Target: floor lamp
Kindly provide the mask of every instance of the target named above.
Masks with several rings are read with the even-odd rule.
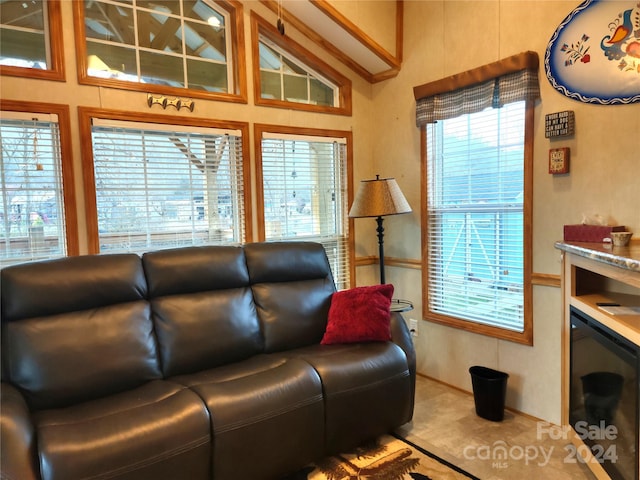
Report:
[[[349,213],[349,217],[355,218],[370,217],[376,217],[379,249],[380,281],[381,284],[385,284],[384,258],[383,235],[384,237],[383,216],[410,213],[412,210],[394,178],[387,178],[381,179],[377,174],[376,178],[371,180],[362,180]]]

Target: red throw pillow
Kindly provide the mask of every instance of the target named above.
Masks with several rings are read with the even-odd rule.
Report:
[[[366,286],[335,292],[332,297],[328,317],[327,327],[321,343],[325,345],[331,344],[379,341],[387,341],[391,339],[390,328],[390,307],[394,288],[392,284],[385,284],[381,285]]]

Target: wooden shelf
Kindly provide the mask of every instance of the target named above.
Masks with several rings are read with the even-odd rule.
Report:
[[[640,296],[613,292],[604,292],[578,296],[570,298],[570,305],[574,306],[612,330],[636,344],[640,346],[640,314],[634,315],[612,315],[604,311],[596,305],[600,302],[614,302],[618,303],[622,306],[640,306]]]

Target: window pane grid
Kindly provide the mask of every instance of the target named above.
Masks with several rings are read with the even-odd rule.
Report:
[[[239,244],[245,240],[244,224],[242,148],[241,138],[231,134],[212,134],[141,130],[132,125],[131,129],[93,126],[94,160],[100,251],[132,251],[137,252],[190,245],[221,244]]]
[[[477,113],[441,121],[428,127],[428,187],[429,271],[428,276],[429,310],[435,313],[520,332],[524,329],[523,201],[524,191],[523,147],[524,141],[524,102],[517,102],[498,110],[490,109]]]
[[[310,141],[301,136],[301,140],[293,140],[262,138],[262,162],[265,235],[266,240],[305,240],[320,242],[324,247],[330,262],[335,282],[339,289],[349,286],[348,223],[346,200],[346,145],[335,142]]]
[[[0,267],[25,261],[49,259],[66,255],[66,236],[63,201],[61,160],[58,123],[50,121],[39,121],[34,114],[33,120],[11,119],[11,112],[3,112],[3,117],[0,121],[0,138],[2,146],[2,153],[0,157],[0,181],[2,185],[2,196],[0,206]]]
[[[289,57],[275,45],[261,36],[259,44],[261,79],[261,98],[274,98],[290,102],[329,106],[338,106],[337,101],[337,87],[306,66]]]
[[[14,66],[28,68],[36,68],[47,69],[51,68],[51,63],[48,40],[48,29],[47,6],[44,0],[25,2],[3,2],[2,9],[2,17],[0,23],[0,65]]]
[[[184,8],[183,0],[163,5],[142,2],[126,5],[109,0],[97,0],[86,3],[84,11],[87,43],[88,74],[92,76],[189,88],[227,93],[232,82],[232,69],[226,54],[229,49],[226,27],[228,20],[226,11],[217,12],[204,0],[189,2],[189,8]],[[205,71],[211,69],[211,75],[206,75]]]

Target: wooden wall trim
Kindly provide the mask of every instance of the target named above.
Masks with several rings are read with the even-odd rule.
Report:
[[[326,0],[309,0],[314,6],[338,24],[353,37],[391,67],[400,67],[400,63],[397,58],[386,50],[373,39],[341,13]]]
[[[561,276],[556,274],[537,273],[533,273],[531,284],[538,286],[543,286],[560,288],[561,284]],[[392,266],[396,267],[420,270],[422,269],[422,265],[420,259],[401,258],[385,256],[385,266]],[[379,264],[378,257],[374,255],[372,256],[363,256],[354,258],[356,267],[360,267]]]
[[[561,287],[561,276],[555,274],[533,273],[532,276],[532,283],[533,285],[554,287],[559,288]]]

